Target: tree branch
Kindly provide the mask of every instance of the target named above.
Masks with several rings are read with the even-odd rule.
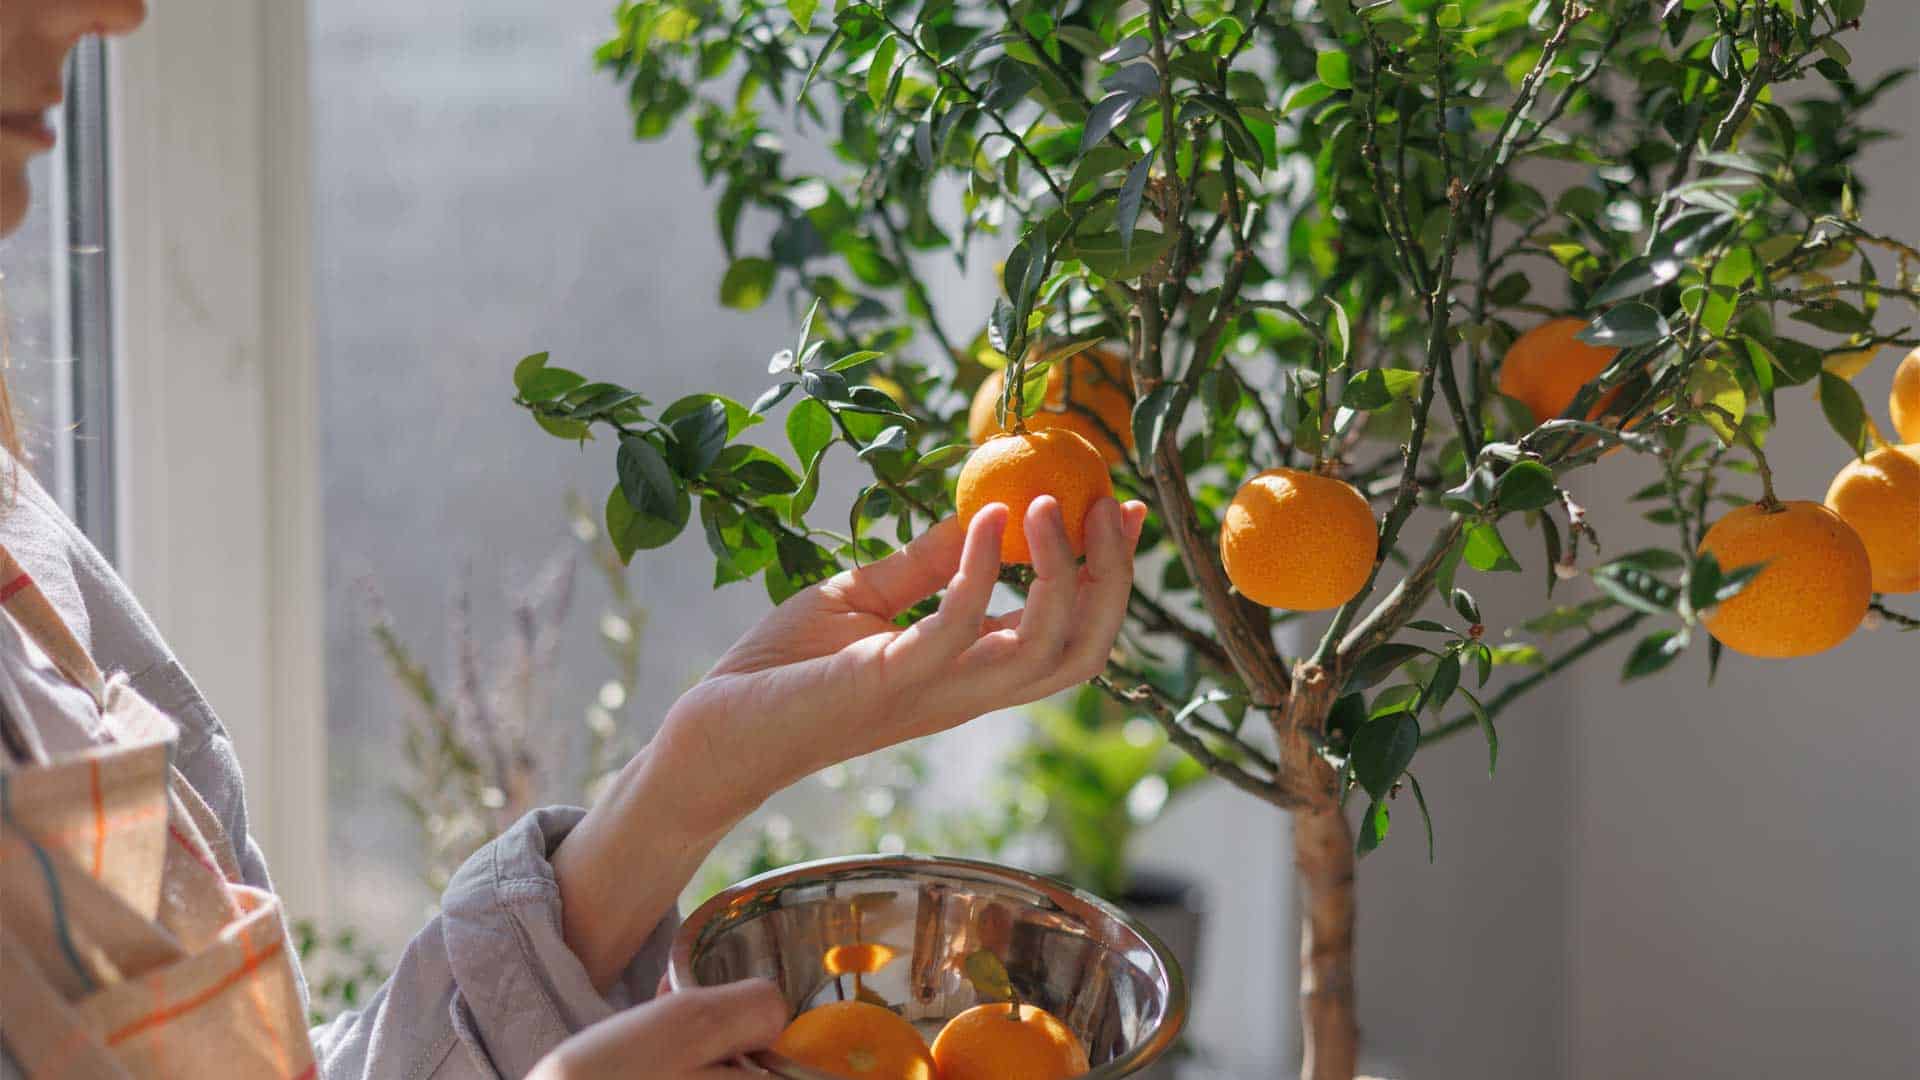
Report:
[[[1175,746],[1192,757],[1212,774],[1220,777],[1236,787],[1281,808],[1293,809],[1297,804],[1288,800],[1277,785],[1261,780],[1233,762],[1218,755],[1199,737],[1175,723],[1173,711],[1163,704],[1149,687],[1143,685],[1130,690],[1122,688],[1104,674],[1091,679],[1092,684],[1115,699],[1127,704],[1145,707]]]
[[[1635,612],[1598,631],[1590,631],[1585,639],[1527,676],[1510,684],[1482,706],[1490,719],[1520,696],[1611,641],[1630,632],[1646,618],[1645,613]],[[1423,746],[1451,736],[1479,724],[1478,716],[1468,714],[1443,723],[1422,733],[1421,742]]]

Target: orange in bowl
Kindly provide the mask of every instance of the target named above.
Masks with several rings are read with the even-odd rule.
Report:
[[[1090,1068],[1088,1054],[1076,1035],[1058,1018],[1034,1005],[995,1003],[975,1006],[949,1020],[933,1043],[932,1053],[939,1070],[939,1080],[1066,1080],[1086,1074]]]
[[[803,1012],[790,1023],[772,1047],[775,1053],[823,1072],[853,1080],[942,1080],[925,1040],[910,1022],[888,1009],[855,999],[828,1003]]]

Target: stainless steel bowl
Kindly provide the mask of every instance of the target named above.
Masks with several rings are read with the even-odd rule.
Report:
[[[981,861],[948,858],[874,855],[828,859],[792,866],[744,881],[712,897],[685,920],[674,942],[668,976],[676,990],[755,977],[769,979],[782,990],[794,1014],[820,1004],[854,997],[862,989],[901,1009],[930,1039],[945,1021],[983,1000],[965,971],[967,957],[985,948],[1000,960],[1021,1000],[1051,1011],[1076,1032],[1089,1052],[1092,1079],[1127,1076],[1153,1061],[1171,1046],[1185,1021],[1188,994],[1180,968],[1168,949],[1144,927],[1099,899],[1052,879]],[[886,946],[896,957],[875,974],[830,974],[824,958],[831,947],[856,944]],[[755,1056],[754,1064],[776,1076],[799,1080],[838,1080],[769,1052]]]

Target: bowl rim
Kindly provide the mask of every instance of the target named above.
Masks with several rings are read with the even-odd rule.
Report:
[[[1189,1004],[1187,983],[1179,962],[1162,940],[1140,921],[1100,897],[1052,877],[985,860],[920,854],[874,854],[837,856],[796,863],[750,877],[720,890],[685,916],[672,941],[667,972],[668,987],[676,991],[700,986],[692,972],[693,945],[711,924],[742,897],[778,885],[825,877],[852,870],[950,871],[1007,882],[1035,891],[1083,923],[1088,909],[1124,927],[1152,953],[1166,981],[1167,993],[1163,1015],[1151,1033],[1125,1054],[1089,1070],[1085,1080],[1102,1080],[1123,1075],[1168,1050],[1185,1026]],[[767,1050],[750,1055],[757,1072],[809,1080],[842,1080],[836,1076],[816,1070]]]

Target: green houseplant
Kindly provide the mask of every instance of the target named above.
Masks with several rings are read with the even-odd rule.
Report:
[[[995,366],[1006,369],[996,420],[1079,408],[1071,391],[1050,404],[1043,382],[1096,342],[1121,350],[1132,409],[1115,486],[1152,506],[1128,637],[1097,687],[1150,717],[1202,767],[1291,814],[1302,891],[1304,1075],[1352,1077],[1358,1042],[1352,958],[1355,858],[1381,843],[1404,793],[1425,816],[1414,764],[1421,748],[1468,731],[1484,735],[1493,767],[1500,710],[1609,641],[1635,641],[1624,676],[1649,676],[1694,646],[1721,660],[1700,624],[1751,586],[1762,564],[1723,567],[1700,543],[1731,501],[1779,510],[1762,451],[1781,396],[1815,394],[1847,451],[1861,453],[1875,436],[1840,359],[1914,338],[1893,312],[1916,303],[1916,249],[1863,223],[1849,163],[1874,133],[1860,116],[1892,79],[1856,80],[1844,42],[1865,15],[1865,0],[1241,0],[880,0],[625,0],[598,60],[627,90],[639,138],[688,129],[715,198],[727,306],[786,302],[799,324],[790,345],[769,344],[769,389],[751,405],[700,394],[657,408],[637,391],[528,356],[513,371],[517,401],[565,440],[612,435],[607,529],[626,557],[699,527],[713,552],[716,586],[759,577],[774,600],[892,547],[947,511],[971,393]],[[1286,464],[1338,476],[1367,498],[1379,536],[1365,585],[1327,616],[1270,612],[1231,587],[1214,540],[1232,493],[1254,472]],[[1608,359],[1539,417],[1500,392],[1509,343],[1543,318],[1572,315]],[[1520,640],[1496,650],[1471,590],[1476,576],[1527,569],[1553,580],[1587,577],[1582,596],[1511,628]],[[946,317],[923,271],[940,256],[993,273],[993,314],[977,332]],[[1638,459],[1658,466],[1638,505],[1585,508],[1561,486],[1571,472]],[[1598,558],[1593,523],[1640,512],[1669,528],[1669,547]],[[1198,672],[1191,694],[1173,696],[1141,672],[1176,652]],[[823,474],[861,475],[851,507],[817,506]],[[789,155],[789,140],[820,143],[822,155]],[[1342,808],[1364,795],[1357,831]]]

